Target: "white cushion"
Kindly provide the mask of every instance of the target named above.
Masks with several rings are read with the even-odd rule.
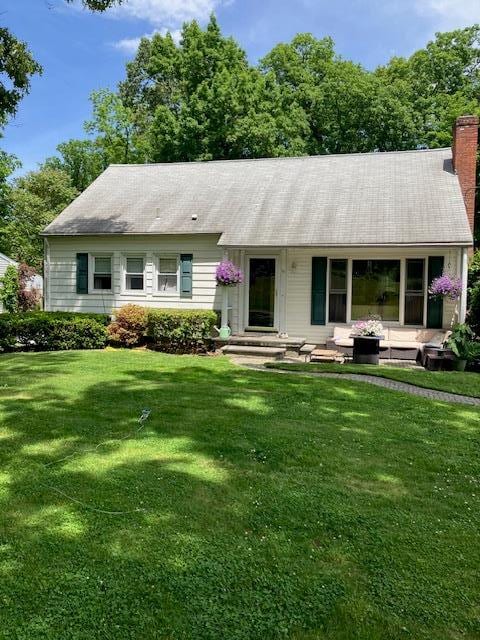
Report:
[[[348,347],[353,347],[353,339],[349,338],[339,338],[334,340],[334,341],[337,346]]]
[[[335,326],[334,331],[334,339],[341,338],[349,338],[352,332],[352,327],[350,326]]]

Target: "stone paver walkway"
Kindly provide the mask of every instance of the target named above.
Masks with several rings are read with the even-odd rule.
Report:
[[[480,406],[480,398],[473,397],[420,387],[415,385],[394,380],[365,374],[343,374],[314,372],[292,371],[277,369],[268,369],[262,366],[256,365],[246,365],[250,368],[267,372],[300,375],[311,377],[323,378],[344,379],[372,384],[379,387],[423,397],[432,400],[478,406]]]

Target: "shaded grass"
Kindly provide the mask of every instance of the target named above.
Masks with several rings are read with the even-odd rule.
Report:
[[[346,381],[272,375],[233,367],[225,358],[176,357],[140,351],[105,351],[0,356],[0,626],[2,639],[35,638],[295,639],[476,638],[480,631],[478,608],[479,524],[479,412],[473,408],[438,403]],[[140,432],[136,420],[145,406],[153,412]]]
[[[431,372],[424,370],[403,368],[386,365],[365,365],[322,363],[303,363],[271,362],[264,365],[268,368],[295,371],[334,373],[351,373],[376,376],[416,385],[425,388],[433,389],[473,397],[480,397],[480,374],[471,372],[446,371],[442,372]]]

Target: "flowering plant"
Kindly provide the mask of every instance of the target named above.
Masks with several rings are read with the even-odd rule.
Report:
[[[435,298],[445,297],[451,300],[455,300],[459,298],[462,291],[462,280],[443,271],[442,275],[433,280],[428,290],[430,297]]]
[[[218,285],[227,286],[234,286],[238,284],[243,282],[243,274],[241,270],[229,260],[224,260],[217,266],[216,273],[216,280]]]
[[[383,326],[379,320],[375,319],[371,319],[367,320],[362,320],[357,322],[353,324],[353,333],[358,336],[373,337],[381,336],[383,332]]]

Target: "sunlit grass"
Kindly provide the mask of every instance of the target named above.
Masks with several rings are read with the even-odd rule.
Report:
[[[383,364],[379,365],[365,365],[322,363],[315,362],[311,363],[274,362],[266,364],[267,368],[294,371],[333,373],[371,375],[407,383],[426,388],[474,397],[480,397],[480,374],[472,372],[444,371],[432,372],[424,370],[404,367],[397,367]]]
[[[413,638],[435,640],[478,637],[478,568],[480,560],[479,411],[474,408],[425,400],[359,383],[257,372],[233,367],[226,358],[178,357],[139,351],[108,350],[104,352],[0,355],[0,638],[8,640],[113,638],[231,640],[284,638],[342,640]],[[145,407],[152,411],[142,428],[137,420]]]

